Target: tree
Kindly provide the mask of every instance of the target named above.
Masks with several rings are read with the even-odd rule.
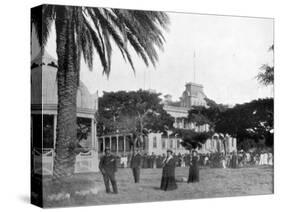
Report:
[[[256,78],[257,78],[260,83],[266,86],[271,85],[273,85],[274,81],[274,66],[271,66],[267,64],[263,64],[260,68],[261,71],[259,73]],[[269,49],[269,51],[274,51],[274,45],[272,45]]]
[[[174,119],[163,109],[163,105],[161,104],[160,93],[152,93],[147,91],[141,90],[136,91],[132,91],[104,92],[104,94],[99,100],[98,125],[98,134],[104,134],[120,132],[129,132],[134,134],[134,140],[132,145],[134,149],[136,142],[142,143],[145,135],[149,132],[166,132],[165,126],[172,130]]]
[[[273,145],[273,98],[262,99],[254,100],[250,102],[242,104],[239,104],[234,107],[229,109],[222,113],[220,115],[215,128],[216,132],[227,134],[237,138],[238,144],[249,138],[253,139],[257,142],[262,138],[266,138],[266,145],[271,146]]]
[[[142,59],[147,66],[151,64],[155,66],[158,59],[157,53],[157,49],[162,49],[165,40],[161,29],[167,29],[169,19],[166,13],[160,12],[127,10],[104,8],[77,7],[72,6],[44,5],[31,10],[31,21],[39,41],[40,46],[44,49],[49,36],[51,24],[54,23],[56,34],[56,49],[58,60],[57,82],[58,88],[58,110],[56,135],[56,152],[54,168],[54,176],[58,178],[66,175],[73,174],[74,170],[75,154],[74,150],[77,144],[76,121],[76,100],[79,83],[81,56],[88,65],[91,71],[93,67],[93,55],[97,54],[103,67],[103,73],[109,76],[111,65],[112,41],[117,46],[125,60],[129,62],[134,71],[132,59],[127,46],[130,44],[134,50]]]
[[[201,148],[202,146],[207,140],[209,138],[212,136],[212,132],[195,132],[194,130],[186,129],[174,129],[173,134],[182,139],[181,145],[187,149],[191,150],[192,149]]]
[[[228,109],[228,106],[222,104],[218,104],[214,101],[208,98],[205,98],[206,104],[207,102],[207,107],[201,106],[193,106],[191,110],[189,110],[188,117],[188,122],[194,123],[198,126],[204,125],[207,124],[210,126],[211,130],[214,130],[215,124],[218,120],[220,114]]]
[[[189,110],[188,119],[187,119],[189,123],[193,123],[197,126],[208,125],[209,127],[209,131],[207,132],[203,132],[195,133],[194,131],[193,139],[201,144],[206,142],[206,140],[212,136],[215,132],[215,130],[216,124],[219,119],[220,114],[224,111],[226,111],[228,107],[227,106],[222,104],[218,104],[214,101],[210,99],[206,98],[205,97],[206,104],[207,102],[207,107],[201,106],[193,106],[191,110]],[[226,146],[224,136],[221,135],[220,138],[223,142],[225,153],[226,151]]]

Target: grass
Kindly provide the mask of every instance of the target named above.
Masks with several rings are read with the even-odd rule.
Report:
[[[44,178],[43,196],[44,194],[44,207],[52,207],[75,206],[90,205],[113,204],[143,202],[177,200],[201,198],[222,197],[248,195],[273,194],[273,167],[267,166],[261,166],[257,167],[251,167],[234,169],[208,168],[200,169],[200,183],[188,184],[185,182],[178,182],[178,189],[173,191],[163,191],[159,189],[162,169],[141,169],[141,182],[138,184],[134,184],[131,169],[119,169],[116,175],[119,192],[117,195],[105,193],[105,190],[102,177],[100,173],[82,174],[78,174],[65,180],[69,184],[64,188],[53,185],[49,178]],[[70,199],[57,201],[48,199],[49,195],[61,192],[61,190],[70,193]],[[188,176],[188,168],[177,168],[176,173],[177,179]],[[90,193],[85,195],[77,195],[77,191],[93,189],[94,188],[99,192],[95,194]]]

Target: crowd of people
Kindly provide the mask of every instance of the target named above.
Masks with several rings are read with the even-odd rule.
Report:
[[[117,194],[118,192],[117,184],[115,176],[117,169],[120,165],[121,159],[110,153],[110,148],[105,148],[105,154],[100,158],[99,167],[100,171],[103,176],[104,182],[106,189],[106,193],[111,193],[110,186],[110,182],[113,189],[113,193]],[[172,150],[168,149],[166,153],[165,158],[161,161],[162,175],[161,180],[160,189],[166,191],[173,190],[177,189],[177,185],[175,175],[175,170],[178,164],[178,158],[174,155]],[[132,171],[133,176],[135,184],[140,182],[140,173],[144,163],[143,162],[146,155],[141,155],[140,150],[137,148],[126,162],[130,161],[130,167]],[[191,156],[189,163],[189,174],[187,183],[194,183],[199,182],[199,157],[197,151],[193,150]],[[157,168],[156,159],[151,160],[151,168]]]
[[[220,168],[234,168],[253,165],[273,165],[273,156],[272,152],[264,151],[246,152],[242,150],[242,151],[227,153],[227,154],[215,152],[216,153],[198,153],[199,161],[199,166],[203,167]],[[141,155],[142,164],[142,168],[162,168],[162,161],[166,158],[166,154],[159,155],[153,154],[145,154]],[[173,158],[175,158],[177,167],[188,167],[190,163],[191,157],[191,153],[181,154],[177,154],[173,153]],[[123,167],[125,168],[130,167],[131,154],[119,157],[119,167]]]
[[[120,157],[111,154],[110,149],[106,147],[105,154],[100,158],[99,168],[103,176],[107,194],[111,192],[109,184],[112,183],[113,193],[118,193],[117,185],[115,177],[115,173],[118,167],[124,167],[122,168],[131,167],[135,183],[140,183],[140,175],[141,169],[152,168],[162,168],[162,175],[160,189],[165,191],[177,189],[175,174],[176,167],[189,167],[189,173],[187,183],[194,183],[199,182],[199,167],[222,168],[235,168],[252,165],[273,165],[273,156],[272,152],[261,151],[249,152],[241,151],[237,152],[235,151],[226,154],[219,152],[202,154],[204,153],[199,153],[195,150],[192,150],[191,153],[181,154],[176,154],[171,150],[167,150],[166,154],[156,155],[153,153],[150,155],[141,153],[139,149],[135,150],[132,155],[130,154],[126,156]]]

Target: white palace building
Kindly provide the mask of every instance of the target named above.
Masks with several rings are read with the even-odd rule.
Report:
[[[203,86],[199,84],[191,83],[187,83],[185,89],[179,102],[173,102],[171,95],[166,95],[164,101],[163,99],[164,108],[174,119],[174,127],[177,128],[188,129],[192,129],[198,132],[203,132],[209,130],[209,125],[197,126],[193,123],[187,123],[186,119],[188,116],[188,112],[194,105],[208,106],[205,100],[206,96],[203,91]],[[149,133],[147,138],[145,139],[145,143],[143,149],[144,153],[151,155],[153,153],[157,155],[166,153],[167,149],[172,149],[174,153],[178,154],[179,153],[183,154],[189,152],[181,144],[181,139],[174,136],[165,136],[161,133]],[[116,134],[111,134],[105,135],[98,137],[98,150],[99,154],[103,154],[104,148],[108,146],[114,154],[120,155],[120,156],[129,154],[131,150],[130,149],[129,140],[133,138],[131,134],[118,133]],[[198,151],[202,153],[217,152],[223,152],[224,148],[222,140],[220,140],[218,135],[214,134],[213,138],[207,140],[200,150]],[[226,151],[229,152],[236,151],[236,139],[226,135]],[[151,92],[156,92],[152,90],[148,90]]]
[[[164,108],[174,119],[174,127],[184,129],[192,129],[198,132],[205,132],[209,130],[209,126],[207,125],[197,126],[193,123],[187,123],[186,119],[188,115],[188,111],[194,106],[207,106],[206,99],[205,101],[206,96],[203,90],[203,86],[195,83],[190,82],[185,85],[185,89],[181,97],[179,102],[172,102],[172,95],[165,95],[165,98],[163,102]],[[176,137],[164,136],[159,133],[151,133],[148,137],[148,144],[146,150],[149,154],[155,153],[156,154],[161,154],[166,153],[167,149],[172,149],[176,154],[180,153],[182,154],[188,152],[181,145],[181,139]],[[221,141],[216,133],[212,138],[207,140],[206,142],[198,152],[204,153],[219,152],[223,152],[224,148],[222,140]],[[226,143],[226,151],[229,152],[236,151],[237,147],[236,146],[236,139],[229,136],[225,136]]]

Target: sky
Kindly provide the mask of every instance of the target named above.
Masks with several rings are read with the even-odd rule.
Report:
[[[132,55],[136,72],[134,73],[129,65],[123,59],[117,48],[113,49],[111,72],[109,78],[102,74],[102,68],[100,64],[98,56],[94,54],[94,66],[93,71],[89,71],[86,65],[82,62],[81,69],[81,79],[88,88],[92,94],[97,91],[101,96],[104,91],[132,90],[145,89],[153,89],[160,93],[172,95],[173,100],[177,101],[184,91],[186,82],[194,82],[204,85],[204,92],[208,98],[212,99],[219,103],[235,105],[233,104],[248,102],[254,99],[269,97],[273,95],[273,86],[266,87],[258,83],[255,77],[258,73],[261,66],[268,63],[272,65],[273,61],[273,52],[268,51],[274,40],[274,19],[240,17],[179,13],[168,13],[171,22],[168,31],[164,33],[166,41],[164,47],[164,51],[158,51],[159,60],[155,68],[152,66],[146,67],[142,60],[132,50]],[[54,26],[45,50],[56,59],[55,31],[54,33]],[[32,51],[34,56],[39,51],[37,46],[33,46]]]

